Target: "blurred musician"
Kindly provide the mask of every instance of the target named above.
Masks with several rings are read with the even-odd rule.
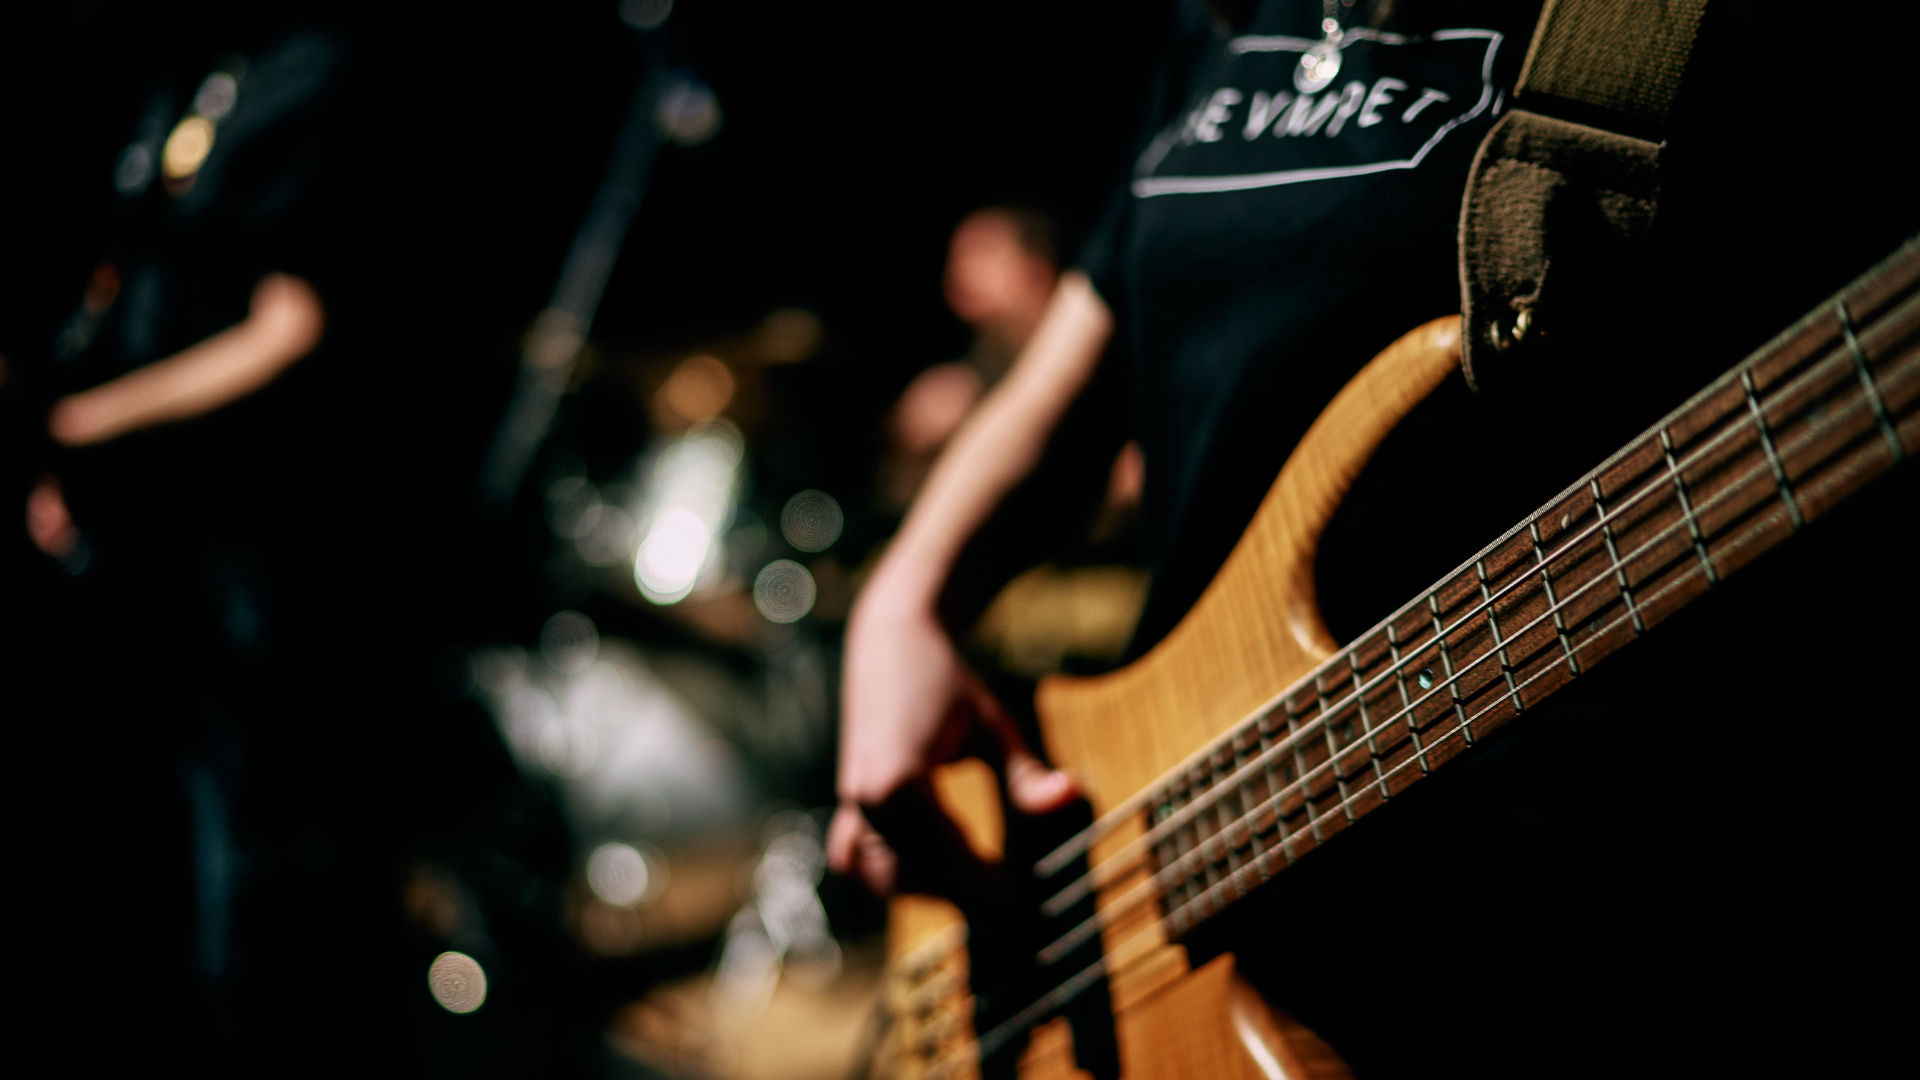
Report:
[[[875,835],[862,815],[912,791],[950,747],[992,745],[1013,808],[1038,815],[1074,798],[1073,780],[1043,763],[955,649],[954,581],[1077,506],[1023,497],[1072,445],[1115,447],[1132,430],[1146,450],[1145,510],[1156,575],[1134,648],[1163,636],[1208,582],[1306,425],[1362,363],[1408,328],[1458,308],[1454,245],[1460,195],[1472,153],[1509,94],[1539,5],[1521,2],[1225,0],[1186,5],[1161,104],[1143,128],[1138,169],[1011,368],[948,442],[849,620],[834,866],[889,889],[921,838]],[[1895,922],[1871,863],[1887,832],[1859,833],[1857,813],[1819,814],[1821,845],[1780,852],[1782,875],[1761,870],[1777,748],[1810,715],[1870,715],[1875,688],[1769,677],[1800,663],[1807,639],[1727,660],[1730,685],[1693,689],[1671,660],[1700,641],[1676,630],[1618,669],[1603,669],[1427,795],[1425,826],[1366,826],[1289,875],[1320,907],[1287,901],[1237,938],[1193,937],[1189,951],[1239,950],[1269,993],[1311,1019],[1364,1076],[1778,1070],[1787,1058],[1814,1069],[1842,1044],[1853,1061],[1879,1060],[1893,1045],[1870,1021],[1873,983],[1895,977],[1903,961],[1866,959]],[[1903,102],[1873,115],[1809,108],[1761,118],[1748,94],[1790,68],[1798,8],[1759,1],[1717,5],[1701,34],[1699,91],[1672,138],[1666,202],[1674,221],[1658,280],[1617,284],[1618,306],[1568,316],[1554,364],[1476,399],[1461,386],[1436,393],[1371,464],[1322,546],[1321,600],[1337,635],[1353,635],[1443,573],[1698,385],[1895,246],[1920,223],[1887,155],[1911,161],[1912,137],[1892,120],[1914,103],[1891,52],[1848,56],[1864,100]],[[1738,716],[1743,739],[1707,789],[1652,765],[1580,749],[1596,717],[1630,715],[1656,687],[1659,736],[1723,751],[1699,720]],[[1292,81],[1276,43],[1370,30],[1343,53],[1346,70],[1324,88]],[[1423,969],[1407,977],[1397,938],[1368,931],[1465,904],[1471,928],[1421,934]],[[1800,592],[1799,625],[1849,625],[1839,597]],[[1874,565],[1907,612],[1916,599],[1911,561],[1884,555]],[[1912,645],[1911,631],[1874,645],[1880,679]],[[1133,411],[1085,407],[1114,380],[1130,385]],[[1471,51],[1418,36],[1453,27],[1476,30]],[[1777,1033],[1805,1018],[1820,1034],[1789,1048]],[[1502,437],[1543,448],[1523,461],[1500,452]],[[1315,169],[1402,159],[1418,167]],[[1635,1022],[1659,1031],[1657,1051],[1635,1037]],[[1414,883],[1381,868],[1421,867]]]

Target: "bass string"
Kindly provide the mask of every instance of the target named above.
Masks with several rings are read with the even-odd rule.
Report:
[[[1345,694],[1327,711],[1278,741],[1230,775],[1209,785],[1209,790],[1152,828],[1106,862],[1127,857],[1167,836],[1210,807],[1221,789],[1248,782],[1254,772],[1271,764],[1282,753],[1292,751],[1309,738],[1324,733],[1324,723],[1340,710],[1427,657],[1426,649],[1456,633],[1515,590],[1533,583],[1535,573],[1574,555],[1573,549],[1587,542],[1656,493],[1671,494],[1672,489],[1657,481],[1650,481],[1597,516],[1595,521],[1562,542],[1530,571],[1483,598],[1434,635],[1426,647],[1416,648],[1349,694]],[[1048,877],[1149,803],[1163,799],[1176,781],[1164,778],[1104,816],[1041,861],[1035,872]],[[1243,737],[1304,686],[1352,657],[1354,645],[1338,653],[1170,772],[1169,777],[1197,772],[1208,760]],[[1849,354],[1844,349],[1829,352],[1796,377],[1770,390],[1761,404],[1763,410],[1807,388],[1812,382],[1846,373],[1833,368],[1848,368]],[[1751,427],[1758,429],[1757,418],[1751,415],[1733,423],[1675,464],[1676,471],[1685,471]],[[1473,563],[1469,562],[1359,638],[1359,644],[1371,641],[1387,627],[1452,582]],[[1098,869],[1062,888],[1053,914],[1111,878],[1088,880]],[[1602,465],[1547,505],[1558,505],[1609,466]],[[1734,369],[1709,388],[1709,392],[1766,358],[1758,355]],[[1683,418],[1696,401],[1664,419],[1655,431]],[[1656,437],[1652,431],[1629,443],[1628,451],[1635,450]],[[1433,688],[1435,694],[1452,684],[1450,680]],[[1492,547],[1476,556],[1475,562],[1492,552]],[[1621,561],[1628,561],[1640,553],[1638,549]],[[1838,342],[1837,331],[1828,341]]]
[[[1091,844],[1123,823],[1147,803],[1161,798],[1171,781],[1164,779],[1126,800],[1036,864],[1039,876],[1050,877]],[[1195,771],[1211,756],[1241,737],[1306,684],[1346,660],[1350,647],[1328,658],[1286,691],[1281,692],[1170,771],[1167,776]],[[1671,425],[1715,392],[1725,389],[1742,370],[1750,370],[1768,356],[1756,355],[1723,376],[1692,400],[1558,497],[1548,506],[1557,505],[1632,450],[1653,439],[1659,427]],[[1593,525],[1575,535],[1544,560],[1549,567],[1572,547],[1585,541],[1660,488],[1651,483],[1601,515]],[[1474,560],[1463,564],[1436,586],[1422,594],[1358,639],[1368,642],[1402,616],[1417,607],[1508,538],[1503,537]],[[1450,634],[1525,581],[1515,581],[1462,614],[1453,625],[1444,629],[1436,638]],[[1801,377],[1773,390],[1764,406],[1773,404],[1780,397],[1803,388],[1806,381],[1816,375],[1833,373],[1810,370]],[[1720,445],[1720,439],[1699,448],[1676,466],[1683,471]],[[1383,670],[1378,678],[1361,689],[1370,689],[1389,676],[1399,674],[1408,664],[1402,663]],[[1832,346],[1840,340],[1838,330],[1829,334],[1822,345]],[[1897,301],[1897,295],[1875,307],[1876,312],[1883,312]],[[1884,328],[1884,320],[1872,326],[1870,332]],[[1529,521],[1540,518],[1537,512]]]
[[[1194,871],[1227,850],[1234,831],[1253,828],[1253,820],[1269,812],[1278,812],[1283,802],[1298,794],[1305,805],[1311,784],[1354,753],[1335,753],[1198,843],[1196,847],[1108,904],[1100,912],[1077,925],[1043,950],[1039,958],[1045,963],[1054,962],[1090,938],[1105,922],[1165,896],[1175,885],[1194,879]],[[1350,741],[1349,747],[1373,739],[1392,728],[1460,680],[1498,658],[1499,649],[1490,648],[1429,691]],[[1751,467],[1697,508],[1696,514],[1708,512],[1751,487],[1758,480],[1771,479],[1771,467],[1761,464]],[[1504,636],[1510,641],[1522,637],[1569,606],[1595,585],[1613,582],[1608,575],[1599,575],[1571,592],[1526,625]],[[1285,835],[1278,846],[1290,849],[1296,837],[1307,828],[1317,829],[1330,813],[1349,810],[1355,797],[1381,784],[1381,776],[1362,785],[1359,791],[1340,799],[1330,811]],[[1611,564],[1608,570],[1615,570],[1668,540],[1688,526],[1684,516]],[[1209,808],[1227,797],[1229,788],[1243,790],[1246,783],[1234,781],[1252,771],[1259,758],[1215,786],[1202,797]],[[1569,644],[1570,651],[1540,670],[1544,674],[1623,625],[1617,618],[1579,644]],[[1310,734],[1354,707],[1357,699],[1349,697],[1309,723],[1299,734]],[[1869,404],[1863,394],[1836,410],[1832,425],[1854,418]],[[1102,863],[1100,867],[1111,867],[1146,849],[1145,836]],[[1808,431],[1785,450],[1789,456],[1824,432]],[[1486,714],[1483,710],[1442,736],[1440,742],[1464,729],[1471,733],[1470,721]],[[1538,674],[1497,699],[1491,709],[1538,679]],[[1135,863],[1130,861],[1105,875],[1108,881],[1132,869]],[[1676,578],[1669,588],[1704,570],[1704,563]],[[1417,755],[1393,767],[1393,774],[1418,761]],[[1278,745],[1261,756],[1266,757],[1284,749]],[[1183,810],[1201,806],[1198,799]],[[1378,756],[1368,751],[1371,760],[1378,761]],[[1623,617],[1631,624],[1631,612]],[[1288,862],[1296,858],[1288,851]],[[1425,751],[1431,753],[1438,742]],[[1095,876],[1090,872],[1083,881]]]
[[[1282,855],[1289,865],[1300,857],[1286,850],[1287,841],[1264,852],[1174,911],[1167,913],[1060,984],[1025,1009],[954,1050],[929,1070],[928,1076],[951,1076],[1040,1022],[1109,973],[1124,969],[1127,964],[1228,906],[1233,898],[1223,894],[1237,890],[1243,894],[1256,884],[1245,880],[1256,873],[1264,880],[1279,871],[1271,868],[1273,856]],[[1632,621],[1624,614],[1614,617],[1601,632],[1500,695],[1487,706],[1458,723],[1430,745],[1436,748],[1468,731],[1475,722],[1512,699],[1560,665],[1570,663],[1579,650]],[[1301,828],[1314,827],[1338,814],[1349,814],[1355,802],[1372,788],[1382,788],[1400,771],[1415,761],[1410,758],[1365,784]],[[1659,590],[1665,593],[1705,573],[1703,563],[1694,565]],[[1597,741],[1600,735],[1581,740],[1581,744]],[[1250,814],[1235,823],[1241,825],[1255,815]],[[1387,721],[1374,731],[1381,730],[1393,721]],[[1202,904],[1211,904],[1212,910],[1203,910]]]
[[[1215,898],[1227,891],[1240,890],[1249,876],[1258,872],[1265,878],[1276,854],[1285,858],[1289,864],[1299,857],[1290,850],[1292,839],[1310,827],[1317,832],[1319,825],[1342,813],[1353,821],[1352,809],[1358,800],[1377,787],[1385,797],[1388,782],[1402,770],[1418,761],[1417,755],[1399,763],[1370,780],[1291,834],[1279,844],[1260,853],[1251,861],[1156,921],[1050,991],[1021,1012],[998,1025],[986,1035],[970,1040],[939,1062],[929,1072],[930,1076],[951,1074],[977,1058],[978,1054],[990,1053],[1018,1033],[1030,1027],[1076,996],[1108,972],[1119,969],[1134,958],[1130,953],[1140,953],[1197,924],[1225,907],[1232,900]],[[1551,673],[1562,664],[1572,665],[1579,652],[1631,622],[1631,612],[1614,617],[1582,643],[1569,645],[1561,656],[1548,662],[1523,682],[1517,683],[1484,707],[1440,735],[1428,748],[1430,752],[1443,746],[1449,739],[1470,734],[1472,724],[1510,701],[1518,702],[1520,693]],[[1682,472],[1749,424],[1765,425],[1762,415],[1767,407],[1811,384],[1831,362],[1844,357],[1834,351],[1811,365],[1799,376],[1773,391],[1748,420],[1735,422],[1682,461],[1669,469]],[[1224,846],[1224,838],[1237,828],[1251,828],[1253,820],[1297,788],[1302,788],[1312,777],[1304,775],[1300,780],[1231,822],[1185,858],[1192,859],[1217,844]],[[1498,649],[1490,649],[1442,685],[1367,731],[1364,738],[1370,739],[1393,726],[1423,703],[1431,699],[1457,679],[1497,656]],[[1819,430],[1805,432],[1786,450],[1788,454],[1803,448],[1816,437],[1853,418],[1869,403],[1864,389],[1859,396],[1832,414]],[[1662,487],[1656,483],[1650,483],[1629,499],[1610,509],[1601,520],[1538,564],[1536,568],[1548,566],[1573,546],[1636,503],[1650,491]],[[1755,465],[1714,494],[1696,513],[1706,512],[1747,488],[1766,473],[1767,469]],[[1656,536],[1624,556],[1612,561],[1611,569],[1617,569],[1689,525],[1687,517],[1667,526]],[[1505,634],[1507,641],[1516,639],[1563,609],[1593,584],[1607,580],[1606,576],[1598,576],[1576,590],[1519,631]],[[1345,707],[1362,699],[1357,691],[1309,723],[1309,727],[1287,737],[1290,742],[1313,733]],[[1650,596],[1655,601],[1707,571],[1707,563],[1691,565]],[[1470,618],[1496,601],[1515,585],[1532,577],[1531,572],[1487,599],[1436,636],[1435,640],[1456,631]],[[1734,377],[1747,371],[1766,357],[1757,356],[1733,369],[1726,378]],[[1207,794],[1209,805],[1225,796],[1221,793],[1231,780],[1218,783]],[[1888,374],[1896,378],[1908,374],[1916,357],[1911,357]],[[1344,650],[1315,670],[1313,678],[1342,658]],[[1404,661],[1367,685],[1376,687],[1382,679],[1407,665]],[[1784,502],[1793,496],[1786,485],[1777,484],[1779,498]],[[1336,764],[1344,755],[1336,755],[1316,768],[1316,772]],[[1194,757],[1201,757],[1229,740],[1224,737]],[[1685,407],[1662,423],[1662,428],[1687,412]],[[1243,721],[1229,736],[1242,734],[1249,721]],[[1840,451],[1816,462],[1816,467],[1830,462]],[[1891,306],[1896,296],[1881,306],[1881,311]],[[1258,720],[1268,711],[1264,709],[1250,719]],[[1882,322],[1870,328],[1869,333],[1882,329]],[[1644,436],[1629,447],[1637,447],[1646,440]],[[1235,775],[1243,775],[1251,770],[1251,765]],[[1721,389],[1718,381],[1708,391]],[[1212,905],[1212,911],[1203,910],[1201,905]],[[1589,479],[1604,469],[1589,474]],[[1153,791],[1164,790],[1159,784]],[[1147,801],[1136,796],[1135,802]],[[1349,745],[1362,741],[1356,738]],[[1850,443],[1841,446],[1843,452]]]

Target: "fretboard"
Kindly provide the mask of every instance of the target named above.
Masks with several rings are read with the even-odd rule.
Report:
[[[1920,446],[1920,244],[1915,240],[1774,339],[1467,562],[1039,865],[1041,875],[1055,874],[1121,822],[1146,812],[1146,833],[1048,902],[1053,914],[1152,857],[1154,875],[1103,907],[1103,921],[1157,900],[1166,932],[1178,936],[1332,838],[1832,509]],[[1098,919],[1069,932],[1041,956],[1056,959],[1098,931]]]

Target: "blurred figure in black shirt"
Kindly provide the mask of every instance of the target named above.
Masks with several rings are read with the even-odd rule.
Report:
[[[164,11],[87,8],[44,40],[94,46],[93,70],[48,76],[49,84],[123,99],[61,114],[101,144],[75,192],[26,187],[44,205],[76,208],[40,253],[72,281],[61,314],[39,325],[8,313],[8,499],[17,507],[8,554],[7,657],[36,778],[14,792],[32,828],[19,844],[33,932],[34,1042],[60,1064],[192,1062],[206,1073],[400,1071],[599,1073],[602,979],[582,971],[559,923],[567,838],[543,793],[523,783],[465,690],[457,644],[476,606],[465,586],[493,556],[466,502],[479,451],[511,374],[518,313],[535,311],[552,259],[526,258],[526,234],[552,231],[556,248],[583,207],[569,174],[550,181],[556,208],[495,229],[470,212],[531,160],[483,170],[472,154],[531,76],[494,86],[476,77],[525,25],[466,25],[444,13],[265,12],[206,3]],[[444,1012],[427,992],[428,961],[450,947],[477,957],[493,983],[487,1007],[471,1016]],[[592,82],[523,101],[552,115],[576,109],[537,149],[604,134]],[[581,52],[624,44],[610,10],[600,22],[556,13],[544,41]],[[635,74],[631,48],[604,65],[616,114]],[[435,903],[420,900],[421,865],[441,887]]]

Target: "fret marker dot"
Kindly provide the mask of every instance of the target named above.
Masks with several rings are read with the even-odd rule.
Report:
[[[1417,677],[1417,681],[1421,689],[1431,689],[1434,684],[1434,676],[1431,667],[1421,670]]]
[[[1570,514],[1563,513],[1560,519],[1560,526],[1563,531],[1570,526],[1571,516]]]
[[[1354,727],[1352,721],[1343,721],[1336,729],[1336,738],[1343,743],[1351,741],[1354,736]]]

